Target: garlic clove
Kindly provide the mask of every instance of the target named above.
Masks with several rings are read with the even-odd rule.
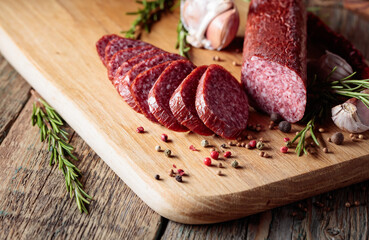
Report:
[[[357,105],[362,101],[357,101],[357,99],[349,99],[349,100],[342,104],[336,106],[332,108],[332,119],[336,126],[345,131],[347,131],[353,133],[360,133],[369,130],[369,125],[363,123],[360,118],[358,112],[358,110]],[[360,108],[360,114],[364,113],[365,114],[369,114],[368,111],[369,109],[364,109]]]
[[[346,60],[339,56],[335,54],[328,51],[326,51],[326,54],[322,55],[318,61],[319,70],[318,71],[318,76],[322,79],[326,79],[328,76],[332,71],[335,66],[336,70],[331,75],[329,80],[332,81],[340,80],[341,79],[348,76],[353,73],[353,71],[352,67],[348,64]]]
[[[361,101],[358,101],[357,104],[357,110],[358,116],[361,121],[364,125],[369,126],[369,110],[367,106]],[[369,95],[369,89],[367,89],[361,92],[368,93]]]
[[[237,10],[238,9],[234,8],[219,15],[212,20],[209,25],[206,32],[206,38],[210,41],[212,49],[220,50],[224,48],[229,45],[236,36],[239,25],[239,15]]]

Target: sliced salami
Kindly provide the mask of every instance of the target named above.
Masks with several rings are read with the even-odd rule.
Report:
[[[164,53],[145,60],[137,64],[129,71],[127,73],[121,82],[119,83],[118,88],[119,93],[127,103],[130,106],[136,111],[140,113],[142,113],[141,112],[132,96],[130,89],[130,87],[135,78],[142,72],[143,72],[155,66],[164,62],[171,61],[184,58],[177,54],[168,53]]]
[[[174,61],[164,70],[151,89],[148,96],[148,104],[151,112],[159,122],[169,129],[174,131],[183,132],[188,131],[188,129],[177,121],[170,109],[169,102],[170,98],[175,90],[181,83],[186,76],[192,72],[195,67],[190,61],[186,60],[178,60]]]
[[[151,112],[149,108],[148,101],[148,95],[152,87],[161,74],[165,69],[171,62],[170,61],[158,65],[146,71],[139,74],[135,79],[131,85],[131,93],[137,105],[143,114],[150,120],[154,122],[159,122]]]
[[[197,88],[200,80],[207,68],[207,66],[200,66],[195,69],[186,77],[175,91],[172,96],[169,103],[172,112],[177,121],[192,131],[198,134],[208,136],[214,134],[208,127],[206,127],[199,117],[197,113],[195,105],[196,93]]]
[[[240,84],[229,72],[219,65],[210,65],[201,78],[197,90],[195,103],[197,112],[200,118],[207,127],[222,137],[229,139],[235,139],[240,135],[247,126],[248,114],[248,99]]]
[[[139,40],[136,40],[124,38],[118,38],[110,41],[107,45],[105,49],[105,64],[106,66],[115,53],[119,51],[124,49],[136,47],[141,46],[149,46],[154,47],[150,44],[146,43]]]
[[[96,48],[99,56],[104,65],[106,65],[105,62],[105,49],[107,45],[111,40],[121,38],[121,37],[115,34],[111,34],[109,35],[105,35],[99,39],[96,43]]]
[[[303,116],[305,111],[306,101],[306,13],[303,0],[288,0],[284,1],[272,0],[251,0],[246,27],[243,55],[243,63],[241,73],[242,82],[253,106],[268,113],[278,113],[286,120],[290,122],[298,122]]]
[[[153,57],[160,54],[165,53],[165,51],[160,49],[151,49],[151,50],[144,52],[130,59],[122,64],[118,69],[114,77],[113,84],[116,88],[118,91],[118,86],[120,82],[124,77],[129,70],[131,70],[132,67],[141,62],[145,60]]]
[[[130,59],[135,56],[139,55],[139,54],[153,49],[153,47],[149,46],[138,46],[140,47],[129,48],[121,50],[114,54],[113,56],[110,60],[107,66],[108,72],[108,79],[113,80],[117,70],[122,64]]]

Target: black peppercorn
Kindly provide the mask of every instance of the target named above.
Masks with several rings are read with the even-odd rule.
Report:
[[[278,123],[283,120],[281,116],[282,115],[280,115],[277,113],[272,113],[270,116],[270,120],[274,122],[274,123]]]
[[[160,179],[160,175],[156,174],[155,177],[156,180],[159,180]]]
[[[283,133],[287,133],[291,131],[291,124],[289,122],[285,121],[281,121],[278,126],[280,131],[285,132]]]
[[[181,182],[182,182],[182,176],[180,175],[178,175],[175,177],[176,181]]]

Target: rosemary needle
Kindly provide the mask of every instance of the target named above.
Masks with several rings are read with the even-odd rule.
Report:
[[[86,206],[86,204],[90,204],[92,197],[83,190],[83,184],[77,179],[81,176],[81,172],[69,159],[78,160],[76,156],[72,153],[74,149],[68,142],[68,132],[62,129],[63,121],[59,114],[33,90],[30,92],[36,97],[36,101],[33,106],[33,110],[31,118],[31,122],[33,126],[37,125],[40,130],[40,138],[41,142],[47,141],[48,145],[48,150],[50,153],[50,158],[49,162],[50,166],[56,164],[63,174],[65,179],[65,186],[71,197],[74,195],[78,208],[82,214],[82,212],[88,213]]]
[[[188,43],[186,38],[188,34],[188,33],[184,27],[180,19],[179,22],[177,26],[177,38],[176,47],[178,50],[180,55],[185,57],[188,58],[189,58],[188,53],[190,49],[190,45]]]

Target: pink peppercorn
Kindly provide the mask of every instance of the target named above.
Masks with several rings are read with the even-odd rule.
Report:
[[[183,172],[184,174],[184,170],[180,169],[178,169],[177,172],[178,174],[182,175]]]
[[[219,155],[219,152],[217,151],[212,151],[210,154],[211,158],[216,159],[214,160],[218,159]]]
[[[177,168],[175,164],[171,165],[174,167],[172,168]]]
[[[283,153],[287,153],[288,151],[288,147],[284,146],[283,145],[280,149],[281,152]]]
[[[168,140],[168,135],[164,134],[161,135],[161,140],[165,142],[169,141]]]
[[[208,157],[206,157],[206,159],[205,157],[203,161],[206,166],[211,166],[211,159]]]
[[[282,140],[284,140],[284,142],[286,142],[290,141],[290,138],[286,137]]]
[[[139,133],[143,133],[144,132],[144,128],[141,126],[139,127],[137,127],[136,132]]]
[[[251,140],[249,143],[249,145],[251,148],[255,148],[257,143],[256,142],[255,140]]]
[[[227,151],[224,153],[224,157],[227,158],[231,157],[231,152],[230,151]]]

